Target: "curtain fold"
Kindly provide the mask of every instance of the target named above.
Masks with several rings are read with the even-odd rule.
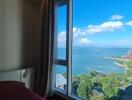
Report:
[[[52,9],[51,4],[51,0],[42,0],[42,9],[41,7],[42,11],[41,30],[41,45],[40,49],[41,47],[40,62],[40,66],[36,67],[35,88],[35,92],[42,96],[48,95],[47,94],[49,90],[49,85],[50,85],[49,83],[52,72],[51,71],[51,57],[52,51],[51,53],[52,49],[51,38],[52,37],[51,32],[51,7]]]

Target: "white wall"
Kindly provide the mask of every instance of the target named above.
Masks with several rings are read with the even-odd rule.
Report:
[[[0,0],[0,71],[14,69],[22,68],[23,67],[38,66],[39,60],[39,52],[40,36],[39,32],[40,16],[40,4],[31,0]]]

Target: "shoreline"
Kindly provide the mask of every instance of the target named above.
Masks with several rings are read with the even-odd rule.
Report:
[[[108,59],[115,60],[114,63],[115,64],[120,67],[124,69],[128,70],[128,67],[124,64],[119,63],[116,61],[132,61],[132,60],[122,58],[110,57],[105,57],[103,58]]]
[[[112,57],[104,57],[104,59],[108,59],[115,60],[127,61],[131,61],[132,60],[122,58]]]
[[[114,62],[116,65],[127,70],[128,69],[126,65],[121,64],[117,62]]]

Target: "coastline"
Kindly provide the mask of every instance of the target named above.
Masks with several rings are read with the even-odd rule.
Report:
[[[116,62],[119,61],[130,61],[130,60],[122,58],[110,57],[104,57],[105,59],[118,60],[113,62],[118,66],[127,70],[128,69],[126,65]]]
[[[121,64],[115,61],[114,63],[118,66],[127,70],[128,69],[126,65]]]
[[[108,59],[115,60],[127,61],[131,61],[132,60],[122,58],[112,57],[104,57],[104,59]]]

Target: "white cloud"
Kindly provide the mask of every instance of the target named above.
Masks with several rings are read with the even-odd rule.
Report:
[[[129,39],[123,39],[125,40],[120,40],[119,43],[122,44],[130,42],[129,41]]]
[[[120,21],[107,21],[109,22],[105,22],[99,25],[89,25],[88,28],[83,29],[75,27],[73,29],[73,34],[74,46],[84,46],[84,45],[86,46],[92,44],[90,43],[94,43],[92,41],[88,39],[88,37],[90,34],[94,34],[104,32],[115,31],[115,30],[120,28],[123,27],[123,23]],[[66,43],[66,33],[67,32],[63,31],[59,33],[58,37],[59,37],[58,39],[59,47],[65,47]]]
[[[132,41],[129,39],[126,39],[118,41],[118,45],[122,46],[123,47],[131,47],[132,45]],[[115,42],[115,44],[116,44],[116,43]]]
[[[81,29],[76,27],[74,27],[73,30],[73,38],[75,39],[79,38],[83,36],[86,36],[87,34],[86,30]]]
[[[124,16],[120,15],[113,15],[111,18],[111,20],[119,20],[124,18]]]
[[[109,22],[105,22],[99,25],[89,25],[88,28],[87,32],[90,33],[97,33],[102,32],[113,31],[122,27],[123,25],[124,24],[120,21],[107,21]]]
[[[126,22],[125,25],[130,26],[132,26],[132,21],[128,21],[130,22]]]
[[[60,47],[66,47],[66,33],[67,32],[63,31],[58,34],[58,38],[57,43],[59,44],[56,44]]]
[[[73,44],[75,46],[86,46],[94,44],[94,41],[92,41],[88,39],[89,37],[89,35],[94,34],[106,32],[111,32],[116,31],[116,30],[124,27],[125,26],[132,26],[132,21],[125,22],[121,21],[113,20],[116,19],[121,19],[124,17],[120,15],[113,15],[112,17],[113,21],[107,21],[102,23],[98,25],[88,25],[88,27],[86,28],[82,28],[74,27],[73,30],[73,41],[74,39]],[[59,33],[58,36],[58,43],[59,47],[65,47],[66,43],[66,33],[67,32],[63,31]],[[125,41],[121,41],[125,43],[129,41],[127,40],[123,40]]]
[[[80,44],[85,45],[91,43],[93,41],[86,39],[88,38],[82,38],[79,40]]]
[[[66,39],[66,33],[67,32],[63,31],[59,33],[58,36],[59,37],[58,40],[59,42],[67,40]]]
[[[125,39],[124,42],[129,42],[129,40],[127,39]]]
[[[85,37],[81,37],[77,39],[74,39],[73,44],[74,47],[79,47],[86,46],[84,47],[89,46],[94,42]]]
[[[74,46],[78,46],[76,47],[80,46],[78,47],[82,46],[86,46],[90,44],[91,43],[93,42],[87,38],[86,38],[88,34],[87,33],[86,31],[88,30],[79,29],[81,28],[74,27],[73,30],[73,36],[74,42],[73,40],[74,44],[73,42]],[[61,47],[65,47],[66,43],[66,33],[67,32],[63,31],[59,33],[58,38],[59,36],[58,41],[58,46]]]

